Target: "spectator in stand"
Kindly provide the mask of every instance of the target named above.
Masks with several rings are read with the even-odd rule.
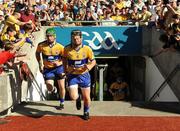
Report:
[[[15,9],[15,5],[13,4],[11,5],[10,5],[6,8],[4,10],[5,14],[8,15],[13,15]]]
[[[14,4],[15,6],[15,12],[21,12],[24,7],[27,6],[21,1],[23,0],[15,0]]]
[[[41,26],[47,26],[48,24],[48,23],[51,19],[49,15],[47,10],[42,10],[36,14],[36,17],[39,17],[37,18],[41,24]]]
[[[131,18],[132,23],[138,25],[135,23],[138,23],[139,19],[139,12],[137,6],[134,6],[132,11],[130,15],[130,20]]]
[[[103,11],[100,7],[98,10],[97,8],[97,16],[98,20],[101,20],[103,15]],[[99,24],[98,23],[98,25],[99,25]]]
[[[156,20],[156,16],[157,16],[156,12],[156,8],[155,1],[154,0],[150,0],[148,3],[147,7],[149,12],[152,14],[151,20],[150,21],[154,24],[156,23],[154,23]]]
[[[156,1],[155,2],[156,8],[156,12],[159,11],[161,15],[162,14],[164,17],[164,11],[168,11],[167,10],[164,5],[163,0],[158,0]]]
[[[35,46],[33,44],[32,38],[33,40],[32,31],[33,29],[32,24],[26,23],[28,24],[23,25],[23,26],[20,31],[20,33],[18,37],[20,38],[18,39],[22,39],[25,38],[25,42],[31,45],[31,47]]]
[[[165,27],[164,20],[165,22],[163,14],[162,15],[161,10],[157,10],[156,12],[157,16],[156,14],[155,24],[157,29],[159,30],[160,29],[165,30]]]
[[[104,16],[104,18],[102,20],[102,24],[100,25],[105,26],[116,26],[117,25],[113,20],[111,17],[111,11],[107,10],[103,13],[105,13]]]
[[[180,15],[180,9],[178,9],[177,4],[177,0],[169,0],[169,4],[166,4],[166,6],[168,10],[165,14],[164,18],[165,20],[165,27],[166,27],[170,26],[168,25],[171,24],[173,20],[172,16],[176,14]]]
[[[28,1],[28,5],[31,6],[32,6],[36,5],[36,1],[38,0],[26,0]]]
[[[38,11],[45,10],[48,8],[48,3],[46,3],[46,0],[39,0],[41,1],[37,2],[36,7],[37,8],[40,10]]]
[[[139,16],[139,25],[142,26],[147,26],[151,18],[152,14],[147,10],[147,6],[143,6],[142,11],[142,12]]]
[[[90,8],[91,11],[93,16],[94,16],[97,21],[99,19],[97,14],[95,10],[95,8]]]
[[[61,23],[57,22],[61,20],[60,19],[64,18],[64,14],[60,8],[60,7],[56,5],[54,12],[51,14],[50,15],[51,20],[56,22],[54,22],[56,26],[57,25],[61,25]]]
[[[57,4],[61,9],[64,13],[65,10],[66,12],[68,8],[67,6],[68,6],[66,1],[62,0],[58,0],[58,4]]]
[[[164,52],[169,51],[180,51],[180,22],[179,15],[175,14],[174,16],[173,14],[173,23],[168,27],[167,32],[166,32],[160,36],[160,42],[161,40],[164,44],[162,48],[152,55],[149,57],[154,57],[159,55]]]
[[[168,33],[170,36],[170,45],[172,45],[174,49],[180,51],[180,16],[177,14],[176,14],[172,16],[173,20],[173,21],[170,25],[168,29]]]
[[[115,11],[114,15],[115,14],[114,16],[113,14],[111,18],[115,21],[118,26],[119,24],[119,22],[122,21],[121,13],[120,9],[116,8]]]
[[[7,0],[3,0],[3,4],[4,8],[6,8],[11,5],[11,2],[13,1]]]
[[[27,55],[25,54],[21,54],[17,52],[18,48],[16,48],[10,43],[8,42],[10,41],[6,41],[5,43],[6,47],[5,45],[5,51],[1,51],[0,54],[0,74],[2,73],[4,69],[3,68],[3,67],[6,63],[9,67],[13,67],[14,64],[18,64],[19,63],[14,63],[14,58],[17,57],[23,57]]]
[[[21,14],[16,12],[14,12],[13,15],[9,15],[5,16],[5,24],[1,33],[2,34],[4,34],[7,30],[8,27],[10,27],[14,28],[17,33],[20,31],[20,26],[22,26],[27,23],[31,23],[31,21],[23,22],[22,22],[19,20],[21,16]]]
[[[82,21],[83,17],[84,17],[84,13],[86,13],[82,10],[81,9],[75,17],[75,21]],[[78,26],[82,26],[82,23],[80,22],[75,22],[75,25]]]
[[[93,14],[90,8],[89,8],[86,9],[86,14],[84,14],[84,17],[82,19],[83,21],[87,21],[87,23],[82,23],[83,26],[94,26],[97,25],[97,22],[95,22],[97,20],[96,17]],[[92,22],[88,22],[88,21],[92,21]],[[94,21],[94,22],[93,22]]]
[[[39,30],[37,29],[36,28],[36,23],[35,14],[33,12],[33,7],[29,6],[31,7],[26,7],[24,11],[25,12],[22,12],[20,19],[22,22],[27,22],[31,21],[32,23],[33,31]]]
[[[64,26],[74,26],[75,25],[72,21],[74,20],[70,17],[69,12],[65,11],[64,14],[64,18],[60,19],[62,22],[61,24]]]
[[[126,7],[131,8],[132,6],[132,1],[130,0],[125,0],[125,7],[128,8]]]
[[[125,8],[126,4],[125,6],[125,1],[123,0],[115,0],[116,4],[115,2],[116,9],[117,8],[121,10],[123,8]]]
[[[129,15],[128,12],[129,8],[122,8],[121,11],[121,16],[120,14],[121,20],[121,22],[119,22],[119,25],[127,25],[128,22],[126,21],[129,19]]]
[[[140,12],[141,10],[142,12],[143,6],[145,6],[145,2],[144,4],[143,0],[138,0],[137,3],[134,4],[134,6],[138,6],[137,7]]]
[[[9,44],[9,45],[6,43],[5,51],[1,51],[0,54],[0,65],[2,65],[8,62],[8,60],[13,59],[15,56],[16,51],[13,45]]]
[[[56,5],[56,1],[54,0],[50,0],[48,4],[49,7],[47,8],[49,9],[48,13],[51,14],[52,14],[54,10]]]
[[[23,46],[26,40],[26,38],[24,37],[19,38],[17,33],[13,27],[8,27],[7,30],[7,32],[1,36],[1,40],[2,42],[9,41],[9,43],[11,43],[14,47],[19,48]],[[4,46],[6,46],[5,44]]]

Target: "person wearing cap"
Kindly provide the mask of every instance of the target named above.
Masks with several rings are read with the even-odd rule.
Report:
[[[81,108],[81,96],[79,91],[83,92],[82,93],[84,104],[84,112],[83,119],[87,120],[91,117],[89,117],[90,103],[91,101],[90,96],[90,92],[91,80],[89,72],[95,65],[96,63],[92,49],[88,46],[87,45],[83,45],[82,40],[82,32],[79,30],[73,30],[71,33],[71,43],[67,46],[65,47],[64,52],[64,66],[67,78],[68,88],[69,94],[72,100],[76,100],[76,106],[77,110],[80,110]],[[77,90],[80,89],[82,90]]]
[[[56,33],[54,28],[49,28],[46,30],[46,34],[47,40],[43,41],[44,42],[39,43],[36,51],[36,58],[38,62],[40,71],[43,75],[45,80],[45,83],[49,92],[54,93],[55,93],[56,88],[52,85],[54,85],[54,80],[57,80],[58,86],[59,87],[60,103],[59,109],[63,109],[64,107],[65,90],[65,86],[64,71],[62,60],[64,50],[64,46],[59,43],[56,42]],[[40,56],[40,55],[42,55],[42,60]]]

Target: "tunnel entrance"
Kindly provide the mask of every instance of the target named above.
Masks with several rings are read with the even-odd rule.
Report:
[[[119,100],[114,98],[111,91],[112,90],[113,90],[112,84],[116,83],[120,77],[124,84],[125,82],[128,86],[129,87],[123,85],[124,92],[124,96],[121,96],[123,101],[144,101],[145,99],[145,71],[146,65],[145,58],[141,56],[120,56],[116,58],[96,58],[97,64],[97,66],[89,73],[91,73],[92,81],[92,93],[91,95],[93,100],[99,100],[101,94],[100,91],[99,93],[100,89],[99,77],[101,77],[99,73],[98,65],[103,65],[107,64],[108,65],[103,74],[103,101]],[[113,88],[117,88],[117,86]]]

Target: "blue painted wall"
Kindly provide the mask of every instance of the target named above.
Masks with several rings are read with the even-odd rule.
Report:
[[[120,27],[65,27],[63,28],[59,27],[55,27],[55,28],[57,35],[57,41],[65,46],[69,44],[70,44],[71,38],[70,33],[71,35],[71,31],[77,29],[82,31],[83,37],[83,44],[88,45],[92,48],[96,56],[110,56],[129,55],[137,55],[142,53],[142,27],[122,27],[118,26]]]

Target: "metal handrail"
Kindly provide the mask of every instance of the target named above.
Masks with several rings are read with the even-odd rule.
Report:
[[[63,22],[71,23],[75,23],[79,22],[84,23],[91,23],[102,22],[100,23],[107,22],[124,22],[122,23],[129,22],[136,22],[133,20],[120,21],[118,20],[103,20],[89,21],[77,20],[71,21],[67,20],[66,22],[66,20],[62,21],[58,21],[54,20],[56,21],[46,21],[49,22],[54,22],[65,23]]]
[[[176,65],[176,66],[164,81],[160,86],[149,100],[150,102],[154,100],[158,95],[159,97],[160,92],[165,88],[165,84],[169,82],[175,75],[179,70],[180,72],[180,64]]]

